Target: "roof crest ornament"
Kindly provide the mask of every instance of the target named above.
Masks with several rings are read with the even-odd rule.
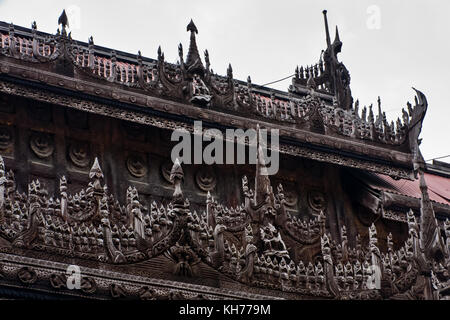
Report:
[[[195,34],[198,33],[198,30],[194,23],[192,18],[190,22],[187,26],[187,31],[191,31],[190,37],[190,41],[189,48],[185,64],[186,65],[187,73],[192,75],[195,74],[202,76],[204,75],[205,70],[199,54],[196,42]]]

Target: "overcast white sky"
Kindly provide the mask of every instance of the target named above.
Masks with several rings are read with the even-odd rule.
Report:
[[[189,37],[185,27],[192,17],[198,29],[197,43],[201,52],[208,48],[213,71],[225,75],[228,63],[232,64],[235,78],[245,80],[249,74],[254,84],[264,84],[293,74],[296,65],[309,65],[317,62],[321,51],[326,46],[322,10],[327,8],[331,34],[334,40],[334,27],[338,24],[343,47],[340,57],[349,70],[352,78],[351,87],[354,98],[359,98],[361,105],[376,104],[377,96],[381,96],[383,107],[390,120],[396,120],[408,100],[413,102],[414,92],[412,86],[424,92],[428,98],[429,106],[421,136],[423,140],[421,149],[426,159],[450,154],[450,104],[449,100],[450,48],[450,0],[420,0],[325,0],[319,1],[289,0],[191,0],[187,1],[153,0],[108,1],[104,0],[42,0],[38,1],[0,0],[0,20],[28,27],[35,19],[39,30],[54,33],[58,27],[57,20],[63,8],[68,9],[73,38],[86,41],[92,35],[96,44],[132,53],[141,50],[144,56],[156,58],[157,49],[160,44],[168,61],[177,62],[177,46],[181,41],[187,53]],[[290,79],[273,85],[276,89],[287,90]],[[442,160],[450,163],[450,157]]]

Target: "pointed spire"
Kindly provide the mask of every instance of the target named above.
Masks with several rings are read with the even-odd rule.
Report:
[[[194,33],[198,34],[198,30],[194,23],[192,19],[191,19],[188,25],[187,26],[187,31],[196,32]]]
[[[336,26],[336,30],[334,42],[335,43],[341,42],[340,39],[338,28],[338,26]]]
[[[184,173],[182,169],[181,164],[178,158],[177,158],[174,163],[171,170],[170,176],[170,180],[174,185],[175,189],[173,194],[173,198],[176,199],[182,199],[183,197],[183,193],[181,187],[181,183],[184,178]]]
[[[207,49],[204,52],[205,63],[206,65],[206,70],[209,71],[210,66],[209,53]]]
[[[68,18],[65,11],[64,9],[60,16],[58,20],[58,25],[61,25],[62,29],[61,30],[61,34],[64,38],[67,34],[66,31],[66,27],[70,27],[69,26]]]
[[[381,118],[382,113],[383,115],[381,108],[381,99],[379,95],[378,97],[378,101],[377,99],[378,107],[378,113]]]
[[[68,18],[66,14],[65,9],[64,9],[61,14],[58,20],[58,25],[62,25],[63,30],[66,28],[64,27],[69,27],[69,25]]]
[[[101,179],[99,178],[103,178],[104,176],[99,164],[98,159],[99,158],[95,157],[94,163],[92,167],[91,168],[89,175],[89,179],[90,177],[91,179],[95,177]]]
[[[332,54],[336,55],[341,52],[342,44],[341,40],[340,40],[338,28],[336,25],[336,32],[335,39],[332,45],[333,51],[334,53]]]
[[[203,76],[205,70],[200,57],[196,43],[195,33],[198,33],[198,30],[194,23],[192,19],[191,20],[187,27],[187,31],[191,31],[190,38],[190,42],[189,49],[186,60],[185,65],[186,63],[188,73],[192,74],[196,73]]]
[[[178,158],[177,158],[174,163],[171,170],[170,176],[170,180],[173,181],[176,179],[183,179],[184,177],[184,173],[182,169],[181,164]]]
[[[231,64],[230,63],[227,69],[227,77],[230,79],[234,78],[233,77],[233,72]]]
[[[178,53],[180,60],[180,62],[183,62],[183,47],[181,43],[179,43],[178,48]]]
[[[371,123],[372,124],[374,120],[373,109],[372,110],[373,105],[371,104],[369,107],[369,112],[368,119],[369,123]]]

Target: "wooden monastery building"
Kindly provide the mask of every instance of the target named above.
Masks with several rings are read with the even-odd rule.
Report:
[[[297,69],[288,90],[284,92],[253,84],[250,77],[245,81],[234,79],[231,64],[223,76],[212,72],[208,52],[201,56],[196,44],[198,31],[192,20],[187,27],[191,42],[187,51],[180,45],[178,63],[167,62],[160,47],[154,59],[97,46],[91,37],[87,44],[71,38],[65,11],[59,19],[60,29],[54,34],[41,33],[34,22],[30,29],[0,21],[0,297],[8,299],[429,299],[450,299],[450,165],[442,162],[425,163],[419,148],[421,127],[428,107],[426,96],[416,89],[414,101],[406,104],[399,119],[388,119],[380,106],[361,107],[352,97],[349,71],[338,58],[342,45],[337,28],[333,42],[330,37],[325,10],[326,47],[317,64]],[[258,129],[257,164],[190,164],[171,159],[173,130],[183,129],[193,135],[195,121],[202,121],[203,130]],[[261,129],[279,131],[279,146],[270,152],[279,152],[279,173],[265,176],[266,165],[259,152],[263,147],[259,137]]]

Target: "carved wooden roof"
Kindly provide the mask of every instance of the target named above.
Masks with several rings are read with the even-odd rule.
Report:
[[[171,64],[165,60],[163,51],[158,47],[156,59],[116,51],[95,45],[92,36],[87,43],[74,40],[66,30],[66,25],[61,22],[61,29],[53,35],[37,31],[36,23],[29,29],[0,22],[0,91],[56,103],[70,107],[168,128],[184,127],[192,131],[192,120],[202,120],[217,128],[255,128],[258,123],[263,127],[280,129],[281,152],[325,162],[372,171],[395,177],[411,179],[413,175],[414,161],[418,155],[418,138],[427,107],[427,101],[424,94],[416,90],[415,105],[408,104],[401,117],[394,122],[387,119],[378,100],[378,111],[365,107],[360,110],[358,103],[351,97],[349,72],[337,58],[342,46],[337,30],[334,42],[327,41],[327,48],[316,65],[296,69],[292,84],[287,93],[252,84],[250,76],[246,82],[234,79],[231,64],[224,76],[216,75],[210,67],[209,53],[205,50],[204,63],[200,57],[196,42],[197,28],[192,20],[186,29],[190,32],[190,43],[186,60],[180,43],[179,50],[179,61]]]

